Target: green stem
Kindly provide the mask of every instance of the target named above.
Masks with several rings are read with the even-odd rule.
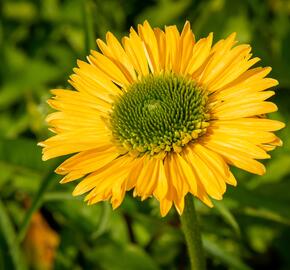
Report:
[[[50,171],[46,174],[46,175],[42,181],[38,190],[33,199],[30,207],[27,211],[21,224],[19,230],[17,238],[20,244],[24,239],[31,219],[34,213],[41,207],[43,200],[43,198],[48,189],[50,188],[53,183],[52,181],[51,181],[55,173],[54,174],[54,169]]]
[[[15,232],[14,227],[6,210],[6,208],[0,198],[0,234],[2,231],[3,237],[7,243],[8,248],[8,252],[2,255],[9,255],[11,258],[14,265],[14,269],[19,270],[24,270],[26,269],[21,252],[20,246],[18,244],[16,240],[16,236]]]
[[[185,237],[192,270],[205,270],[205,260],[203,252],[200,229],[197,218],[197,213],[196,213],[193,199],[192,195],[188,194],[185,199],[185,208],[183,213],[180,218],[183,230]]]
[[[85,56],[90,54],[90,50],[95,48],[96,45],[95,40],[94,25],[93,21],[92,8],[93,8],[92,4],[90,0],[83,0],[82,14],[83,18],[84,32],[84,38],[85,52]]]

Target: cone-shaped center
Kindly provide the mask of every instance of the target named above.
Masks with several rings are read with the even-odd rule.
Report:
[[[116,141],[128,150],[134,150],[142,153],[146,152],[152,155],[164,151],[173,151],[180,152],[183,146],[205,133],[209,117],[206,106],[207,102],[207,95],[204,90],[200,88],[191,80],[175,74],[150,75],[135,83],[130,86],[125,94],[121,96],[114,104],[111,116],[111,128]]]

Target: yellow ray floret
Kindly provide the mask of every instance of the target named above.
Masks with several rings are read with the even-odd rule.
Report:
[[[256,57],[252,59],[251,48],[248,44],[237,45],[236,32],[213,45],[213,33],[197,41],[187,21],[180,33],[176,26],[167,26],[163,29],[153,27],[146,21],[135,29],[131,28],[129,35],[122,38],[121,42],[109,31],[106,36],[106,41],[96,40],[100,51],[92,51],[87,62],[79,61],[69,81],[75,90],[56,89],[52,91],[53,96],[47,103],[57,111],[49,115],[46,120],[50,128],[56,134],[39,144],[43,147],[43,160],[70,154],[74,154],[56,168],[56,173],[63,175],[62,184],[82,178],[75,189],[73,195],[87,194],[85,200],[90,204],[110,199],[114,209],[120,206],[127,191],[133,190],[133,195],[144,200],[149,197],[155,197],[160,203],[160,213],[164,217],[174,205],[178,213],[182,214],[184,207],[184,198],[189,192],[211,208],[213,205],[211,199],[221,200],[228,184],[236,186],[237,182],[230,170],[231,165],[252,173],[261,175],[265,173],[265,166],[257,160],[271,158],[267,152],[283,144],[273,132],[285,127],[282,122],[266,119],[266,114],[276,111],[278,106],[267,100],[276,93],[271,88],[279,84],[276,80],[265,77],[272,71],[270,67],[253,67],[260,59]]]

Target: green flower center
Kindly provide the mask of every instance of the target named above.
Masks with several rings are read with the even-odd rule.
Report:
[[[124,94],[115,101],[111,115],[111,127],[115,140],[127,150],[142,153],[156,154],[162,151],[171,151],[180,152],[183,146],[196,139],[206,132],[206,128],[208,125],[209,115],[206,107],[208,97],[204,90],[197,86],[194,81],[175,74],[169,73],[170,74],[150,75],[131,85]]]

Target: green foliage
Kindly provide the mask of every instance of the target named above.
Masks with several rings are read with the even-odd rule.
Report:
[[[31,265],[25,255],[25,247],[23,243],[34,212],[39,210],[59,237],[60,241],[53,264],[55,269],[101,269],[105,270],[132,269],[189,269],[184,240],[176,213],[172,212],[164,219],[159,218],[158,206],[153,199],[141,203],[128,194],[120,209],[113,212],[107,202],[88,207],[80,199],[70,196],[73,185],[58,185],[59,178],[51,172],[61,160],[41,162],[41,149],[35,145],[49,135],[44,120],[50,110],[45,102],[51,88],[68,87],[67,80],[78,58],[84,60],[89,48],[97,47],[91,40],[104,37],[108,29],[119,37],[128,32],[129,27],[147,19],[155,26],[177,24],[180,30],[186,19],[192,23],[193,30],[198,39],[213,31],[216,40],[236,31],[239,41],[250,43],[253,47],[253,53],[262,58],[261,65],[274,67],[271,76],[279,80],[280,84],[274,99],[280,110],[272,116],[289,124],[290,56],[290,2],[286,0],[267,1],[259,0],[248,1],[212,0],[205,1],[175,0],[124,1],[110,0],[106,1],[94,0],[1,0],[0,5],[0,196],[0,269],[26,269]],[[210,210],[198,202],[197,207],[203,232],[203,238],[207,259],[208,269],[290,269],[290,213],[289,209],[290,171],[290,129],[289,125],[278,134],[284,142],[284,147],[273,152],[273,159],[266,162],[268,170],[265,176],[255,176],[235,170],[239,183],[237,188],[228,188],[224,201],[215,203],[216,207]]]

